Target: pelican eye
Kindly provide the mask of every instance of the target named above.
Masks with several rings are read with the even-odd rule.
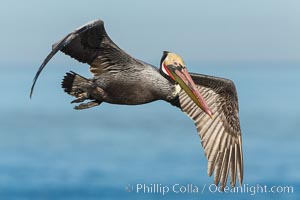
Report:
[[[185,67],[186,69],[185,65],[179,64],[180,67],[184,69]]]

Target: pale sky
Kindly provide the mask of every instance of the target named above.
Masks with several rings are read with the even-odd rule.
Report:
[[[245,61],[300,62],[300,0],[253,0],[249,1],[233,0],[211,0],[207,1],[197,0],[192,1],[187,0],[181,1],[170,0],[166,1],[159,0],[143,1],[139,0],[119,1],[115,0],[105,1],[98,0],[88,1],[60,1],[56,0],[48,1],[33,0],[21,1],[11,0],[9,1],[2,1],[0,9],[1,36],[0,40],[1,68],[3,64],[40,63],[48,53],[53,43],[79,26],[91,20],[99,18],[105,21],[106,30],[115,43],[135,57],[157,64],[161,56],[163,50],[169,50],[180,54],[186,59],[194,62],[203,61]],[[66,58],[58,56],[57,60]]]

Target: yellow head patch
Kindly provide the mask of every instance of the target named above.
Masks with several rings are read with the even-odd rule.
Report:
[[[168,53],[164,61],[164,65],[173,65],[178,66],[182,65],[180,66],[185,67],[185,64],[182,58],[178,55],[174,53]]]

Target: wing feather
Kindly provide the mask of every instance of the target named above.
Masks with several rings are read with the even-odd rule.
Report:
[[[205,155],[208,160],[208,174],[210,177],[214,171],[214,180],[215,184],[219,184],[222,190],[226,185],[229,174],[230,176],[230,185],[235,186],[237,175],[240,184],[242,184],[243,176],[243,165],[242,146],[240,125],[238,115],[238,101],[235,87],[232,81],[225,79],[197,74],[190,74],[197,85],[198,89],[214,114],[214,119],[212,119],[199,108],[182,89],[179,95],[179,107],[192,119],[193,119],[201,139],[201,143],[204,149]]]

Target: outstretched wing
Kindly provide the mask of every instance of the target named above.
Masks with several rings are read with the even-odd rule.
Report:
[[[52,50],[48,56],[45,59],[39,68],[33,80],[33,84],[31,88],[30,96],[31,98],[34,88],[35,84],[40,74],[46,65],[55,54],[59,51],[61,51],[75,59],[81,62],[91,64],[90,71],[96,75],[104,72],[102,71],[107,71],[124,70],[133,66],[137,68],[143,66],[142,62],[135,59],[126,53],[122,50],[110,39],[105,30],[104,26],[104,22],[101,20],[95,20],[84,25],[78,28],[66,36],[61,40],[52,46]]]
[[[242,142],[240,126],[238,114],[239,109],[238,104],[237,93],[234,84],[231,80],[197,74],[190,74],[202,95],[213,113],[213,120],[199,108],[182,89],[179,95],[179,104],[183,112],[184,112],[192,119],[193,119],[201,139],[201,143],[204,149],[205,154],[208,160],[208,174],[210,177],[214,171],[214,182],[217,186],[220,183],[221,190],[225,188],[227,181],[229,171],[230,173],[230,182],[231,186],[235,186],[237,176],[240,183],[242,185],[243,175],[243,161]]]

